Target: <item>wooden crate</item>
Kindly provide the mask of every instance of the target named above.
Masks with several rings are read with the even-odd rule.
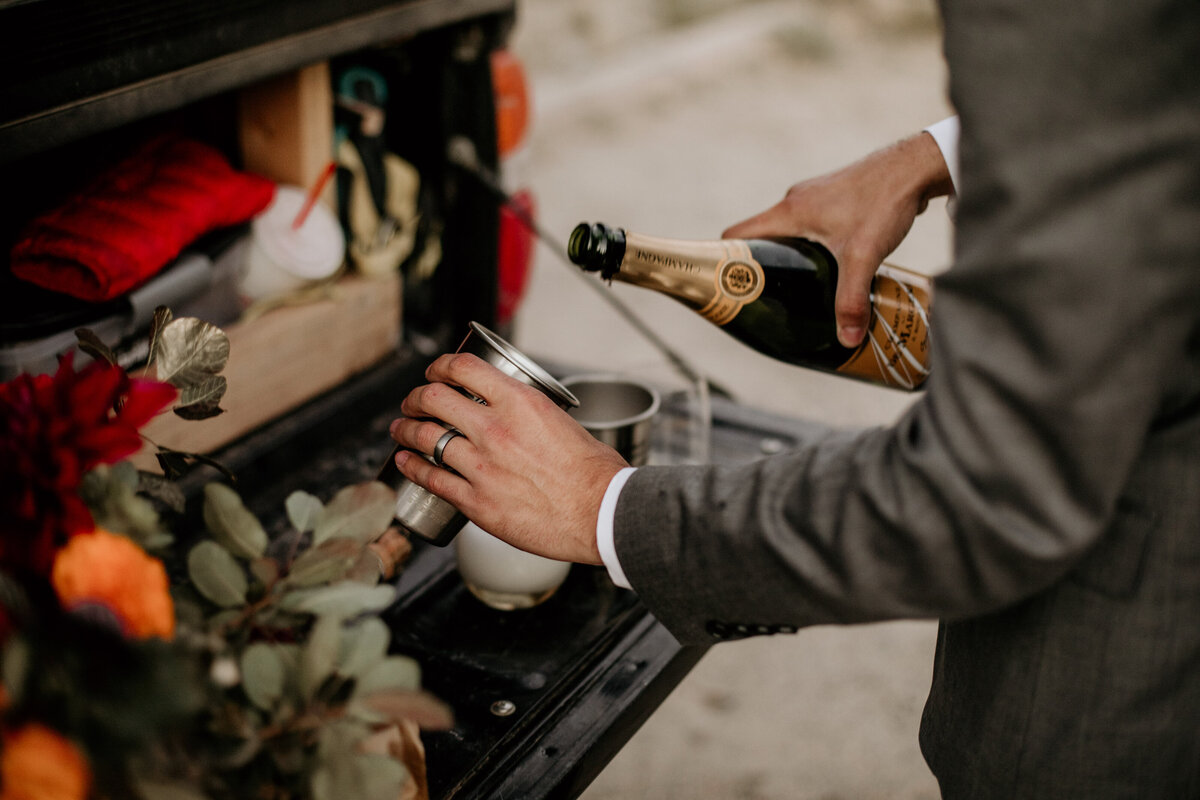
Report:
[[[284,184],[307,188],[315,183],[334,156],[334,126],[333,99],[328,62],[320,62],[242,89],[239,93],[239,137],[243,168]],[[331,208],[336,208],[335,191],[331,182],[322,194],[323,201]]]
[[[228,379],[228,391],[221,403],[226,413],[206,420],[186,421],[171,413],[162,414],[142,429],[147,438],[160,445],[185,452],[207,453],[217,449],[379,362],[396,348],[400,339],[401,295],[399,274],[376,278],[347,276],[335,284],[330,299],[272,310],[251,321],[237,323],[225,329],[230,339],[230,358],[222,374]],[[134,460],[140,468],[157,469],[152,448],[148,444]]]

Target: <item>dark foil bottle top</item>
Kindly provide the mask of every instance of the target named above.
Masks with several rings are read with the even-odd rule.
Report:
[[[610,279],[618,272],[625,254],[625,233],[623,229],[609,227],[601,223],[581,223],[573,229],[568,242],[568,254],[573,263],[590,272],[600,272],[603,278]]]

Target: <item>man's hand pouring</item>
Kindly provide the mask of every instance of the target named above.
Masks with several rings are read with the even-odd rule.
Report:
[[[493,366],[471,354],[447,354],[437,359],[425,372],[430,383],[416,388],[403,400],[400,417],[390,427],[392,438],[405,449],[396,455],[397,467],[407,478],[453,504],[481,528],[519,548],[558,560],[601,564],[596,542],[597,515],[606,489],[613,476],[628,464],[616,451],[594,438],[546,395],[507,376]],[[440,467],[417,454],[433,454],[449,425],[462,434],[441,442]],[[453,388],[460,387],[487,402],[483,406]]]

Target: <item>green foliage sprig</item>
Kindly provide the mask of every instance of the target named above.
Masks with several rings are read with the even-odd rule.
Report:
[[[185,453],[155,444],[164,475],[141,472],[120,457],[129,451],[129,430],[122,429],[124,449],[67,483],[54,482],[53,508],[87,508],[56,518],[40,540],[46,551],[23,549],[15,526],[5,523],[0,554],[31,555],[0,566],[0,759],[43,760],[48,749],[11,746],[17,731],[51,743],[77,792],[66,797],[129,797],[151,800],[250,798],[257,800],[399,800],[412,786],[399,731],[450,726],[450,709],[420,688],[421,670],[414,660],[391,652],[391,633],[380,614],[396,600],[385,555],[395,551],[378,543],[393,518],[394,492],[376,481],[345,487],[325,501],[297,490],[283,504],[291,527],[273,539],[232,486],[214,481],[203,488],[202,531],[170,529],[185,509],[185,496],[173,480],[195,462],[220,466],[203,454]],[[112,350],[89,330],[76,331],[80,349],[104,364],[76,375],[68,359],[54,378],[27,376],[4,389],[6,421],[15,430],[92,432],[92,437],[54,439],[65,460],[80,458],[71,448],[110,441],[96,432],[136,406],[133,389],[97,403],[78,387],[137,385],[121,374]],[[151,327],[147,371],[179,390],[172,412],[186,419],[206,419],[221,413],[229,338],[215,326],[159,308]],[[27,464],[47,462],[40,438],[29,435],[9,448]],[[99,417],[82,429],[65,397]],[[170,402],[156,383],[159,402],[136,425]],[[31,483],[23,497],[41,489]]]
[[[317,800],[351,797],[395,800],[409,775],[401,761],[368,751],[367,742],[380,730],[407,720],[432,729],[451,725],[449,708],[420,689],[420,666],[410,658],[389,654],[390,632],[378,615],[396,599],[393,586],[380,582],[380,559],[369,547],[391,520],[395,495],[385,485],[374,482],[345,487],[326,505],[313,495],[296,491],[285,502],[292,529],[271,543],[259,521],[230,487],[215,482],[205,487],[203,513],[208,535],[191,547],[185,561],[190,584],[175,591],[179,638],[204,656],[209,666],[210,696],[205,708],[208,719],[187,748],[207,763],[194,771],[212,797],[231,794],[248,785],[259,785],[273,797],[311,797]],[[182,785],[163,780],[163,767],[171,764],[160,757],[144,765],[144,784],[181,790]]]

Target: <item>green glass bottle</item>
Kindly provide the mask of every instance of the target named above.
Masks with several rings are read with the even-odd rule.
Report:
[[[766,355],[788,363],[849,376],[904,390],[916,390],[929,374],[929,313],[933,283],[927,276],[889,265],[879,267],[871,292],[872,314],[863,343],[852,350],[837,342],[834,302],[838,263],[822,245],[803,239],[770,239],[690,241],[646,236],[599,224],[580,223],[571,233],[567,249],[572,262],[609,280],[617,280],[658,291],[680,301],[745,344]]]

